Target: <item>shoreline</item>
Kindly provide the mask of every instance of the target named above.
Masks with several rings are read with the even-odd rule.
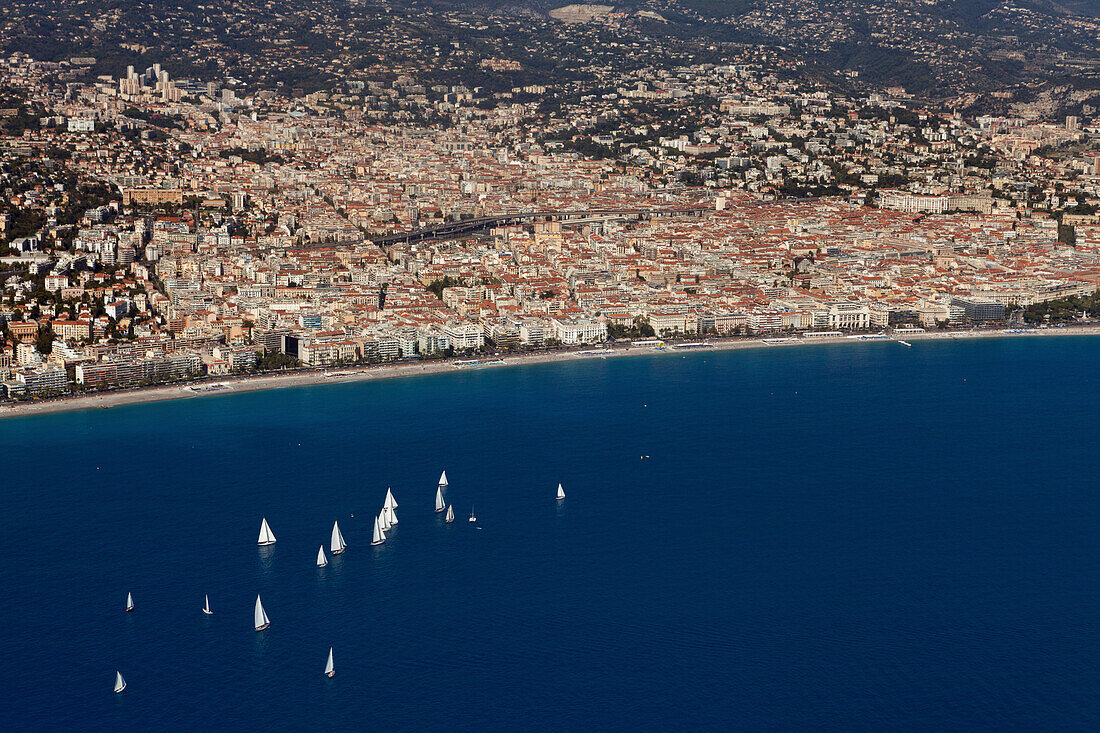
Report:
[[[144,403],[229,395],[264,390],[389,379],[445,373],[466,370],[578,361],[592,359],[697,352],[730,351],[746,349],[877,342],[967,340],[978,338],[1022,338],[1068,336],[1100,336],[1100,325],[1079,325],[1011,333],[1001,329],[890,334],[883,338],[864,333],[865,338],[789,336],[790,340],[775,341],[786,336],[746,338],[713,338],[690,341],[667,342],[663,350],[642,346],[587,345],[576,349],[485,357],[479,364],[463,366],[462,359],[445,359],[422,362],[417,361],[355,366],[325,371],[270,373],[137,388],[55,398],[46,401],[13,403],[0,406],[0,419],[82,410],[101,409]],[[709,346],[686,349],[677,345],[706,341]]]

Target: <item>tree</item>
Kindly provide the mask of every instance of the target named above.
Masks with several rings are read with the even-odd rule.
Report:
[[[1074,225],[1060,224],[1058,226],[1058,241],[1071,246],[1076,246],[1076,234]]]
[[[625,326],[609,323],[607,327],[609,336],[614,339],[625,338],[651,337],[655,335],[654,329],[644,317],[640,316],[634,318],[631,326]]]
[[[52,350],[52,344],[54,340],[54,334],[52,325],[49,324],[39,327],[36,337],[35,345],[38,352],[44,355],[49,355]]]
[[[446,276],[441,279],[434,280],[427,286],[427,290],[435,294],[437,298],[441,300],[444,289],[451,287],[456,287],[462,284],[460,280],[450,276]]]
[[[301,365],[296,357],[278,352],[272,351],[268,351],[258,362],[255,368],[259,371],[267,371],[288,368],[295,368]]]

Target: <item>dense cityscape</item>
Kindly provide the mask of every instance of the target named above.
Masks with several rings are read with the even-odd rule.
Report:
[[[398,14],[377,21],[395,42],[367,64],[335,25],[327,41],[345,50],[295,87],[275,71],[318,62],[315,47],[288,38],[275,62],[233,58],[257,72],[249,76],[210,50],[205,62],[124,63],[155,57],[147,46],[117,47],[110,65],[92,55],[46,60],[15,50],[0,61],[0,290],[0,398],[15,400],[252,372],[506,353],[616,341],[1054,325],[1100,313],[1092,297],[1100,283],[1100,124],[1091,92],[1043,105],[1020,102],[980,109],[990,90],[966,90],[967,99],[918,96],[899,84],[866,82],[852,69],[829,69],[777,45],[666,40],[649,46],[659,10],[621,11],[602,6],[568,6],[538,19],[495,14],[482,25],[460,13],[440,13],[449,29],[430,50]],[[1067,39],[1096,30],[1095,18],[1064,16]],[[552,50],[535,31],[549,26],[561,37]],[[739,22],[773,24],[777,19],[751,14]],[[938,68],[949,86],[955,57]],[[585,65],[565,73],[568,58],[584,58]]]
[[[1100,359],[1100,0],[623,0],[615,5],[524,0],[7,0],[0,4],[0,440],[23,468],[1,485],[0,567],[18,599],[0,611],[12,730],[138,730],[633,731],[1083,731],[1099,729],[1100,496],[1088,482],[1097,451],[1087,441],[1100,406],[1090,367]]]

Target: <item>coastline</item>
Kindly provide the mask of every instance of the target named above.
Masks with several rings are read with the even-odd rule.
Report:
[[[815,337],[793,337],[789,340],[775,341],[777,337],[733,338],[708,338],[708,347],[692,349],[677,348],[677,342],[668,342],[663,351],[644,346],[616,346],[608,344],[606,349],[589,345],[576,349],[485,357],[485,362],[464,366],[461,359],[445,359],[426,362],[413,361],[372,365],[356,365],[333,370],[249,375],[184,384],[171,384],[0,405],[0,419],[91,409],[103,409],[134,404],[235,394],[264,390],[387,379],[436,374],[467,369],[481,369],[645,355],[674,354],[679,351],[726,351],[761,348],[786,348],[811,345],[864,343],[878,341],[917,341],[967,340],[977,338],[1024,338],[1070,336],[1100,336],[1100,325],[1079,325],[1011,333],[1001,329],[890,334],[885,338]]]

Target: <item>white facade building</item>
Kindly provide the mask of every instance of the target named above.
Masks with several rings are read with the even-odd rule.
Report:
[[[601,342],[607,340],[607,331],[606,324],[602,322],[583,319],[560,320],[555,318],[551,320],[552,336],[564,344],[577,344]]]
[[[88,117],[74,117],[67,120],[67,132],[93,132],[95,128],[95,119]]]
[[[871,322],[871,312],[868,305],[856,303],[843,302],[829,304],[828,317],[828,329],[833,330],[849,330],[870,328]]]
[[[447,338],[450,347],[457,351],[462,351],[482,348],[484,344],[484,335],[482,329],[475,324],[463,322],[449,322],[443,326],[443,333]]]

